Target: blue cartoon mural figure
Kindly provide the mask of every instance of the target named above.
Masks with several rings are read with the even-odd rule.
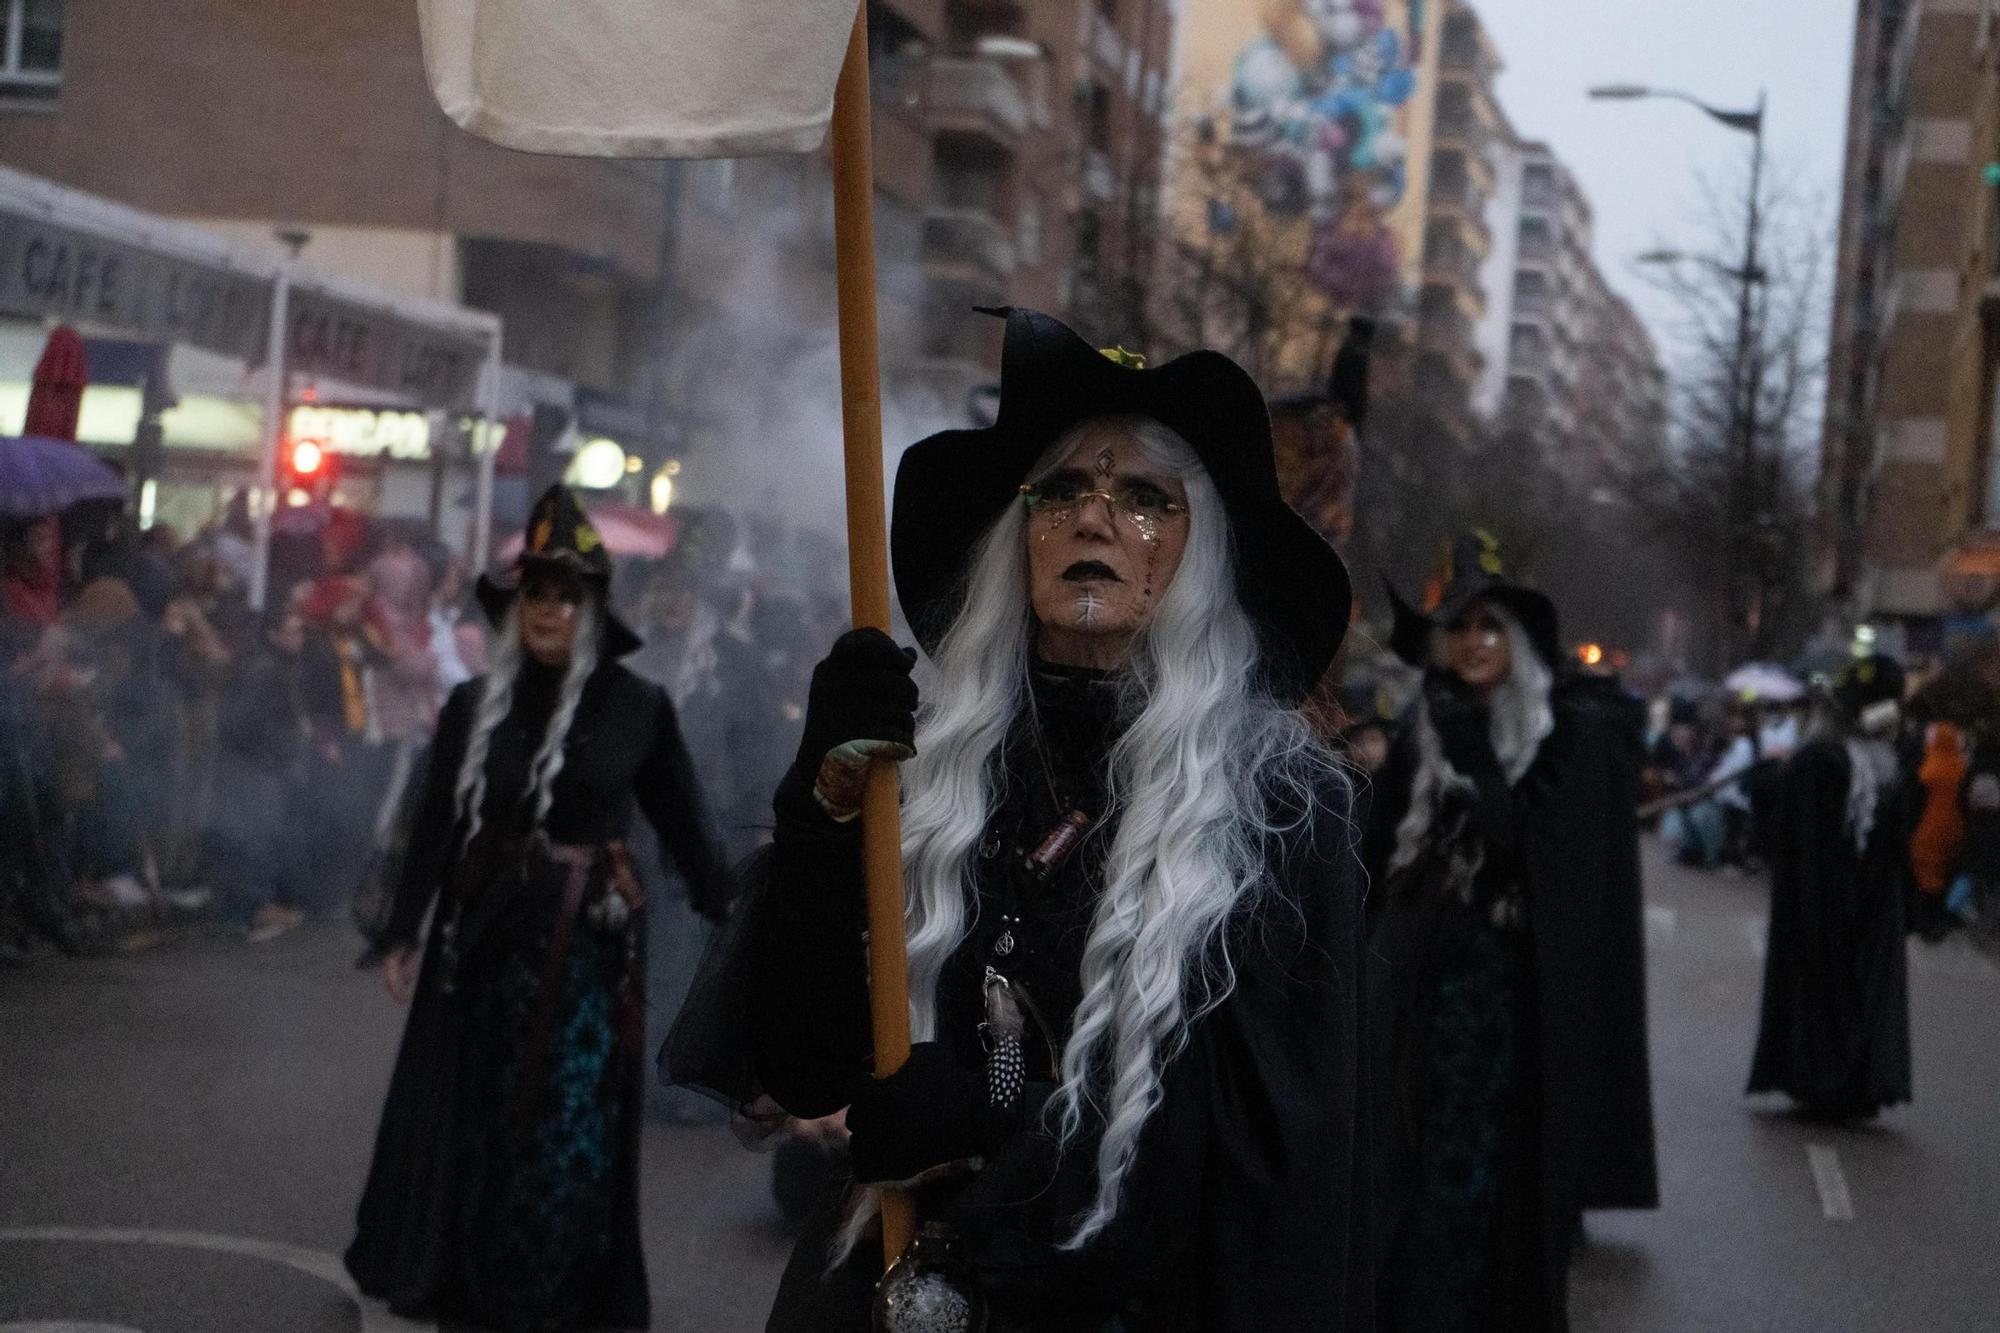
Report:
[[[1231,146],[1250,155],[1251,180],[1262,204],[1275,215],[1305,218],[1312,227],[1312,279],[1343,305],[1372,308],[1386,300],[1395,282],[1396,245],[1381,218],[1403,198],[1405,142],[1394,126],[1396,113],[1415,91],[1414,48],[1385,18],[1385,0],[1273,0],[1264,7],[1264,33],[1240,53],[1226,97]],[[1421,0],[1412,0],[1411,32],[1421,32]]]

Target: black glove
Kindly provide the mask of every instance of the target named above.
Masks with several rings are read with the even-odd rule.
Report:
[[[914,717],[919,695],[911,676],[916,650],[900,648],[881,630],[858,629],[843,634],[813,671],[801,746],[788,782],[818,795],[822,808],[838,819],[849,817],[858,806],[858,784],[869,762],[877,758],[905,759],[914,754]]]
[[[856,1086],[845,1118],[855,1179],[863,1183],[909,1180],[932,1167],[988,1153],[1010,1131],[1014,1117],[989,1105],[983,1071],[963,1065],[939,1043],[929,1042],[914,1044],[907,1061],[888,1078],[863,1077]]]
[[[1477,781],[1484,776],[1482,769],[1498,764],[1491,752],[1489,711],[1484,701],[1449,671],[1434,670],[1426,674],[1424,690],[1431,723],[1438,735],[1444,755],[1453,768]]]

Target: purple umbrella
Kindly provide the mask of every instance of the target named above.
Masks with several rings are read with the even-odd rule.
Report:
[[[124,498],[126,485],[118,473],[86,448],[70,441],[32,435],[0,438],[0,517],[17,519],[52,514],[83,500]]]

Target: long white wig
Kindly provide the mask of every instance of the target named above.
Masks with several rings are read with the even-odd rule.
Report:
[[[1144,1124],[1162,1101],[1162,1070],[1185,1047],[1191,1023],[1228,996],[1235,981],[1225,925],[1265,879],[1269,835],[1306,824],[1323,802],[1347,810],[1344,770],[1297,712],[1276,702],[1264,684],[1255,629],[1236,597],[1232,535],[1216,491],[1186,440],[1149,419],[1120,418],[1152,464],[1181,478],[1187,491],[1189,537],[1180,566],[1133,646],[1122,678],[1126,729],[1109,754],[1107,784],[1117,821],[1103,869],[1103,887],[1081,963],[1081,995],[1061,1058],[1061,1083],[1049,1110],[1051,1124],[1065,1146],[1099,1122],[1096,1199],[1066,1243],[1081,1247],[1114,1219]],[[913,1032],[919,1040],[934,1038],[940,974],[971,928],[975,849],[1003,793],[998,755],[1028,692],[1032,637],[1023,507],[1015,504],[986,532],[971,560],[963,611],[937,647],[918,719],[915,758],[905,766],[903,828]],[[1029,480],[1053,471],[1095,421],[1072,430],[1043,455]]]
[[[1510,675],[1489,696],[1489,743],[1510,786],[1526,775],[1555,724],[1550,699],[1554,675],[1517,619],[1497,603],[1488,602],[1487,608],[1506,633],[1511,659]],[[1414,720],[1414,738],[1419,753],[1408,810],[1398,826],[1396,848],[1389,865],[1392,872],[1413,862],[1422,849],[1444,794],[1471,781],[1446,759],[1425,698],[1420,690]]]
[[[467,845],[480,830],[487,783],[486,764],[492,734],[510,712],[523,659],[516,605],[510,607],[492,647],[489,671],[479,685],[479,702],[455,785],[457,811]],[[553,784],[564,764],[564,745],[585,686],[598,663],[600,615],[596,597],[587,595],[578,609],[574,645],[554,707],[529,769],[534,828],[542,826],[552,802]]]

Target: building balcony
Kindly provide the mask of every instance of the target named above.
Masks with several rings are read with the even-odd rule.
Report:
[[[1517,339],[1510,343],[1508,354],[1509,373],[1544,380],[1550,373],[1554,361],[1547,342],[1539,339]]]
[[[1017,151],[1022,137],[1032,129],[1033,117],[1030,103],[1020,84],[995,60],[977,57],[942,56],[934,59],[930,67],[929,96],[931,121],[937,130],[984,138],[1009,153]]]
[[[1477,381],[1484,361],[1475,344],[1475,331],[1471,321],[1462,312],[1427,310],[1419,323],[1418,342],[1420,360],[1427,360],[1448,371],[1453,382],[1468,387]]]
[[[1434,194],[1429,202],[1427,233],[1447,233],[1455,237],[1456,243],[1478,260],[1483,261],[1491,251],[1492,238],[1484,217],[1483,208],[1475,205],[1466,194]]]
[[[975,283],[988,282],[1004,286],[1018,264],[1017,248],[1008,228],[984,209],[935,207],[927,211],[924,220],[923,250],[925,261],[939,276]]]
[[[1459,244],[1454,231],[1442,231],[1435,240],[1428,236],[1424,254],[1423,270],[1425,281],[1478,287],[1480,280],[1480,258]]]

